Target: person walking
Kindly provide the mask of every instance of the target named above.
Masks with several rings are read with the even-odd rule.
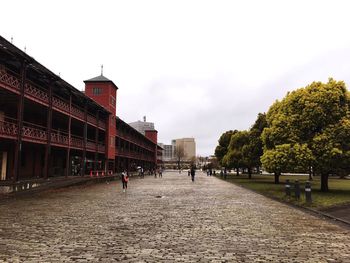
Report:
[[[162,167],[159,167],[159,178],[162,178]]]
[[[195,170],[194,166],[192,166],[190,171],[191,175],[192,182],[194,182],[195,174]]]
[[[141,178],[144,178],[144,170],[142,166],[141,169]]]
[[[124,193],[127,189],[127,188],[129,177],[128,173],[124,170],[122,173],[122,179],[123,191]]]

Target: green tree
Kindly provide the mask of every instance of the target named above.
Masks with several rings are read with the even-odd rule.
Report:
[[[226,167],[231,168],[236,168],[237,174],[238,177],[239,173],[239,168],[243,167],[243,157],[241,149],[247,142],[247,131],[237,131],[233,134],[232,134],[227,153],[224,158],[225,162],[224,163]]]
[[[236,129],[235,131],[229,130],[231,131],[227,131],[222,134],[219,139],[219,144],[216,148],[215,151],[215,155],[219,163],[219,164],[224,166],[223,159],[224,157],[227,153],[231,138],[232,134],[236,133],[237,131]]]
[[[239,176],[239,168],[246,168],[248,172],[248,178],[251,179],[252,175],[252,170],[255,166],[257,168],[261,166],[260,159],[263,152],[262,147],[261,133],[267,125],[266,118],[266,114],[259,113],[257,119],[249,131],[235,131],[235,133],[231,135],[231,138],[227,153],[224,157],[224,162],[227,167],[232,168],[236,168],[237,174]]]
[[[298,148],[300,154],[292,154],[290,158],[293,165],[281,166],[291,171],[305,167],[306,163],[313,167],[314,171],[321,175],[321,191],[328,191],[328,174],[334,171],[341,172],[347,165],[347,159],[350,142],[350,133],[342,133],[341,131],[348,128],[350,99],[347,91],[344,82],[331,79],[326,83],[318,82],[314,82],[304,88],[299,89],[289,93],[280,101],[276,101],[270,108],[266,115],[267,125],[262,134],[262,138],[264,147],[264,154],[262,158],[263,165],[271,168],[278,166],[271,165],[274,161],[270,158],[274,150],[280,153],[279,145],[290,145],[289,150]]]
[[[279,178],[282,172],[285,172],[299,170],[305,170],[310,164],[313,160],[313,156],[311,151],[306,144],[301,145],[297,144],[292,145],[290,144],[281,144],[283,145],[278,145],[273,149],[265,150],[261,158],[262,164],[267,171],[274,173],[275,179],[275,184],[279,184]]]
[[[252,168],[256,167],[258,171],[261,164],[260,158],[263,153],[263,147],[262,142],[261,135],[263,131],[267,126],[266,115],[265,113],[259,113],[257,118],[255,122],[251,128],[248,133],[248,139],[246,144],[242,148],[243,162],[245,166],[248,170],[248,176],[251,180]]]

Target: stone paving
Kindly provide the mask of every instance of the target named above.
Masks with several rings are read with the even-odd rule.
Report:
[[[76,187],[14,199],[2,200],[0,204],[0,262],[185,262],[350,262],[350,231],[329,221],[308,214],[233,185],[214,177],[208,177],[199,172],[193,184],[186,173],[165,172],[162,179],[147,176],[143,179],[131,179],[127,192],[123,194],[120,181],[116,182]]]

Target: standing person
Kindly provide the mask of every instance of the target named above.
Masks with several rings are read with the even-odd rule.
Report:
[[[162,167],[159,167],[159,178],[162,178]]]
[[[129,177],[128,173],[124,170],[122,173],[122,178],[123,192],[124,192],[126,191],[129,178]]]
[[[141,169],[141,178],[144,178],[144,170],[142,166]]]
[[[195,170],[194,166],[192,166],[190,171],[191,175],[192,182],[194,182],[195,172]]]

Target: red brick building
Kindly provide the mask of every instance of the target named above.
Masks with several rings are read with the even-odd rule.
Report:
[[[124,169],[135,169],[138,165],[148,169],[154,169],[157,164],[157,135],[152,133],[147,136],[142,135],[116,116],[117,87],[113,82],[102,75],[85,81],[85,93],[81,92],[0,36],[0,181],[14,182],[56,176],[89,175],[97,171],[102,174],[119,172]]]

